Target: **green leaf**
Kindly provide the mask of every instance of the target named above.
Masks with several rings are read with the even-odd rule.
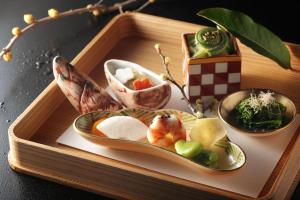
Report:
[[[223,8],[209,8],[200,11],[196,14],[207,19],[213,22],[217,25],[224,28],[228,31],[234,36],[238,38],[241,42],[252,49],[258,53],[271,59],[278,63],[281,66],[286,69],[290,68],[290,56],[289,52],[287,48],[279,37],[263,26],[255,22],[248,16],[243,13]]]

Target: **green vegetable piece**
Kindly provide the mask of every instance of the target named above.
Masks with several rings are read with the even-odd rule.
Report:
[[[269,121],[255,122],[250,122],[250,126],[257,128],[272,129],[279,128],[282,124],[282,120],[267,120]]]
[[[217,169],[219,166],[219,156],[216,152],[207,150],[202,150],[198,155],[193,158],[194,161],[205,165],[211,168],[213,168]]]
[[[286,122],[286,107],[277,101],[272,97],[270,92],[264,93],[262,92],[258,95],[252,94],[247,98],[241,101],[236,107],[232,114],[237,124],[249,130],[259,130],[257,129],[266,130],[270,130],[282,127]]]
[[[178,140],[175,144],[175,148],[177,153],[187,158],[191,158],[196,156],[197,155],[201,152],[203,148],[201,144],[197,142],[193,141]]]
[[[217,162],[219,159],[219,155],[215,152],[209,152],[209,158],[208,158],[210,162]]]
[[[228,34],[223,30],[218,29],[214,27],[206,27],[208,28],[203,28],[198,31],[195,35],[196,52],[194,52],[193,57],[196,58],[203,58],[216,56],[221,55],[227,55],[232,53],[233,47],[232,41]]]
[[[216,169],[219,168],[219,162],[215,161],[216,162],[210,162],[209,167],[212,168]]]
[[[207,19],[213,22],[219,26],[225,29],[240,40],[242,43],[251,48],[258,53],[271,59],[278,63],[282,68],[288,69],[291,67],[290,60],[290,54],[287,48],[280,38],[269,30],[263,26],[255,22],[248,16],[243,13],[223,8],[208,8],[210,9],[205,9],[198,12],[198,15]]]

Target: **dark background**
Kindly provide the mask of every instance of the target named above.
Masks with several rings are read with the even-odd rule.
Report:
[[[25,35],[18,41],[13,50],[14,58],[12,62],[7,63],[0,60],[0,200],[13,199],[98,199],[101,197],[94,194],[45,181],[40,179],[17,173],[11,170],[7,161],[7,154],[9,150],[7,131],[10,124],[36,97],[53,79],[51,68],[51,57],[58,54],[64,55],[70,60],[80,52],[85,46],[105,25],[114,15],[114,14],[104,16],[96,18],[87,13],[80,16],[73,16],[46,24],[38,27],[33,31]],[[300,44],[299,14],[297,14],[299,6],[295,1],[288,0],[282,1],[270,1],[232,0],[225,1],[205,0],[157,0],[157,2],[146,9],[142,12],[195,23],[208,23],[196,16],[196,12],[201,9],[209,7],[218,6],[242,11],[248,14],[258,22],[266,26],[286,41]],[[11,29],[15,26],[23,27],[23,13],[32,13],[38,18],[47,15],[47,10],[52,7],[62,11],[85,6],[89,3],[97,2],[93,0],[43,0],[0,0],[0,47],[4,47],[11,37]],[[300,199],[300,187],[298,187],[294,194],[293,199]],[[104,3],[109,5],[117,1],[105,0]],[[145,2],[142,0],[138,2]]]

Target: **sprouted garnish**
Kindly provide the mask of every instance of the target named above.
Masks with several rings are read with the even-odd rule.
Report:
[[[276,101],[276,98],[274,97],[274,93],[269,91],[265,92],[261,91],[258,95],[251,92],[250,97],[249,97],[241,101],[235,108],[232,114],[237,124],[246,129],[255,131],[256,130],[270,130],[282,127],[286,122],[286,107],[281,103]]]

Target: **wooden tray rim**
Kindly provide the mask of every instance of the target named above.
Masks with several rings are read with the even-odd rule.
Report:
[[[240,194],[220,189],[202,184],[171,176],[154,171],[142,168],[108,158],[102,157],[106,162],[105,163],[74,155],[65,150],[20,138],[15,135],[14,130],[20,121],[26,118],[26,114],[37,105],[37,104],[41,99],[45,98],[45,94],[58,90],[58,87],[54,80],[25,110],[11,125],[8,130],[10,143],[19,144],[23,144],[40,149],[44,149],[55,152],[62,155],[65,155],[81,159],[85,159],[92,162],[104,164],[113,167],[117,163],[120,169],[126,170],[162,180],[166,180],[178,184],[209,192],[212,192],[229,197],[238,197],[244,199],[253,199],[253,198]],[[75,66],[82,56],[93,43],[93,41],[99,40],[103,34],[109,30],[111,26],[119,20],[125,17],[131,20],[135,20],[140,17],[153,18],[153,20],[173,21],[183,25],[183,24],[196,26],[194,24],[150,15],[138,13],[127,13],[118,15],[112,19],[76,57],[71,61]],[[292,138],[296,137],[295,142],[290,142],[284,152],[289,151],[288,157],[284,159],[284,164],[279,171],[271,187],[266,194],[262,196],[258,195],[258,199],[268,199],[273,195],[287,167],[286,163],[290,160],[290,156],[293,151],[296,151],[296,147],[295,143],[299,142],[299,137],[300,127]],[[57,182],[69,185],[76,187],[76,184],[72,184],[72,180],[65,179],[63,183],[59,178],[54,175],[48,174],[43,174],[40,172],[24,168],[22,165],[14,161],[15,155],[9,153],[9,164],[14,170],[44,178]],[[83,183],[79,183],[89,190],[90,187]],[[277,164],[271,175],[272,177],[275,169],[279,166]],[[292,45],[297,45],[292,43],[288,43]],[[268,180],[266,184],[270,181]]]

